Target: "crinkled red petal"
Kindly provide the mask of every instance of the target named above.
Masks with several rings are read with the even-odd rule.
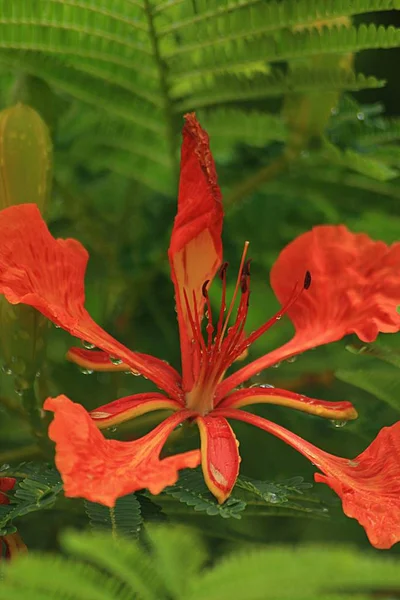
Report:
[[[400,298],[400,242],[389,246],[382,242],[372,240],[365,234],[355,234],[342,226],[320,226],[298,237],[282,251],[271,271],[271,284],[280,302],[284,303],[289,296],[296,281],[303,281],[305,271],[311,271],[312,283],[310,287],[287,312],[296,329],[296,336],[308,337],[310,346],[340,340],[345,334],[354,333],[363,341],[370,342],[375,340],[379,332],[392,333],[400,330],[400,316],[397,311]]]
[[[170,410],[174,411],[181,410],[184,406],[182,403],[168,398],[158,393],[150,392],[148,393],[136,394],[120,398],[114,401],[89,412],[97,427],[101,429],[116,425],[152,411],[161,410]]]
[[[351,403],[346,401],[337,402],[325,401],[308,397],[304,395],[281,389],[272,387],[265,387],[261,386],[244,389],[239,390],[225,397],[218,406],[220,408],[242,408],[254,404],[269,404],[289,407],[299,411],[325,418],[340,420],[352,420],[357,418],[357,412]]]
[[[208,136],[199,124],[193,113],[185,116],[186,121],[183,131],[183,141],[181,153],[181,168],[177,215],[175,219],[169,250],[169,257],[171,268],[171,276],[175,287],[176,307],[180,334],[184,388],[187,392],[192,388],[196,367],[196,357],[192,355],[191,342],[193,335],[184,294],[185,289],[191,311],[201,317],[204,309],[204,298],[202,294],[202,286],[208,280],[212,280],[222,260],[222,244],[221,237],[223,214],[220,190],[217,183],[217,177],[214,162],[209,146]]]
[[[200,463],[200,452],[196,450],[160,459],[160,453],[169,435],[182,421],[195,415],[192,411],[184,410],[179,411],[169,417],[148,434],[139,439],[128,442],[105,439],[84,407],[61,395],[56,398],[48,398],[44,404],[44,408],[54,412],[54,419],[49,428],[49,436],[56,444],[56,465],[62,476],[66,497],[80,497],[112,507],[118,498],[140,489],[147,488],[153,494],[159,494],[166,486],[175,484],[180,469],[197,467]]]
[[[161,360],[141,354],[132,352],[113,338],[92,320],[84,307],[84,275],[89,254],[78,241],[70,239],[53,239],[36,205],[26,204],[7,208],[0,212],[0,291],[11,304],[23,303],[34,307],[55,323],[76,336],[92,343],[108,353],[121,359],[131,368],[143,374],[171,395],[178,398],[181,393],[179,375],[171,375],[171,370]]]
[[[219,503],[223,503],[230,495],[236,481],[239,471],[240,458],[238,450],[238,442],[231,428],[226,419],[220,416],[211,414],[204,417],[198,417],[196,421],[200,431],[201,441],[202,468],[206,484],[211,492],[217,499]]]
[[[344,512],[347,516],[357,519],[364,528],[372,545],[380,549],[387,549],[400,540],[400,422],[382,429],[376,438],[367,449],[353,460],[338,457],[325,452],[282,427],[270,421],[243,411],[232,409],[218,410],[214,411],[224,417],[243,421],[265,430],[286,442],[305,456],[325,474],[315,474],[315,481],[328,484],[341,498]]]
[[[271,285],[282,306],[291,295],[296,284],[304,281],[306,271],[310,271],[312,278],[311,285],[286,312],[295,326],[295,337],[280,348],[254,361],[227,378],[220,386],[219,397],[226,395],[229,390],[233,389],[259,372],[283,360],[312,348],[339,340],[347,334],[354,333],[363,341],[370,342],[375,340],[379,332],[392,333],[400,330],[400,316],[396,308],[400,303],[400,242],[389,246],[380,241],[374,241],[364,234],[355,234],[342,226],[319,226],[300,236],[286,246],[279,256],[271,271]]]

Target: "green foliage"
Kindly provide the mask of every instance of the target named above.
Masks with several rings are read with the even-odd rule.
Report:
[[[364,344],[360,343],[347,346],[348,350],[353,353],[365,357],[365,361],[362,361],[360,366],[354,369],[339,369],[335,374],[337,378],[372,394],[389,405],[397,411],[400,411],[400,379],[399,375],[400,363],[400,353],[398,347],[389,346],[379,340],[378,342],[371,344]],[[363,362],[367,363],[364,368]],[[393,368],[386,366],[390,364]]]
[[[5,535],[5,533],[13,529],[13,520],[18,517],[53,506],[62,490],[62,483],[58,472],[54,469],[44,464],[27,463],[23,463],[16,468],[11,470],[8,466],[7,470],[1,469],[7,477],[18,477],[18,482],[16,486],[14,495],[10,504],[6,505],[0,503],[0,535]]]
[[[207,566],[207,553],[200,537],[185,528],[149,527],[145,545],[133,543],[121,538],[116,539],[104,533],[84,533],[70,532],[63,535],[62,546],[67,553],[67,557],[33,554],[27,555],[4,569],[4,579],[0,588],[0,598],[52,600],[67,596],[70,600],[168,600],[269,600],[354,600],[397,594],[399,587],[399,561],[363,553],[347,547],[301,547],[294,549],[282,547],[260,547],[235,552],[213,566]]]
[[[236,485],[231,496],[224,504],[220,505],[208,490],[201,471],[195,470],[187,470],[182,472],[176,484],[165,489],[163,493],[194,509],[194,511],[212,516],[218,515],[225,519],[231,518],[238,519],[248,516],[262,517],[283,516],[318,518],[328,517],[328,509],[322,505],[316,497],[304,494],[304,489],[309,489],[313,485],[303,482],[303,477],[297,477],[281,483],[258,481],[240,475],[237,480]],[[177,507],[166,505],[166,513],[173,515]]]
[[[114,536],[125,535],[126,537],[137,538],[139,534],[142,523],[141,506],[135,494],[130,494],[117,500],[115,507],[111,508],[105,506],[94,502],[85,501],[85,509],[90,521],[92,528],[96,530],[111,530]]]
[[[311,0],[207,2],[186,0],[162,3],[145,0],[125,3],[121,0],[110,3],[91,0],[76,2],[33,0],[12,3],[0,0],[0,63],[6,69],[16,69],[39,77],[60,92],[79,102],[70,104],[75,118],[87,120],[87,104],[92,112],[86,143],[90,140],[89,151],[73,144],[68,153],[70,165],[83,157],[86,167],[96,173],[109,169],[159,192],[173,193],[182,111],[206,108],[211,113],[204,118],[216,127],[216,146],[225,156],[237,143],[258,146],[282,138],[283,119],[268,114],[268,107],[262,104],[249,115],[245,103],[294,94],[331,93],[382,86],[383,80],[354,73],[349,58],[342,63],[340,56],[366,49],[396,47],[400,44],[399,32],[392,26],[350,25],[349,19],[376,11],[398,10],[397,0],[358,0],[352,3],[341,0]],[[227,124],[234,117],[247,126],[236,127],[234,137],[216,126],[220,118]],[[67,133],[71,115],[66,110],[65,118],[60,118],[60,140]],[[234,116],[230,110],[232,103],[238,105]]]

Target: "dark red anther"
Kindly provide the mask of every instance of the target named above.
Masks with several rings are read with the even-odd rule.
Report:
[[[221,280],[224,280],[226,276],[226,272],[229,265],[229,263],[228,262],[224,262],[221,266],[218,273]]]
[[[304,282],[303,286],[305,290],[308,290],[311,284],[312,280],[311,273],[308,271],[306,271],[305,278],[304,277]]]
[[[207,280],[203,283],[202,288],[202,294],[205,299],[209,298],[208,297],[208,294],[207,287],[210,280]]]

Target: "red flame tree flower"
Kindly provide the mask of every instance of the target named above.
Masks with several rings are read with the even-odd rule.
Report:
[[[328,402],[276,388],[254,387],[239,390],[238,386],[262,370],[316,346],[333,342],[352,332],[365,342],[374,341],[379,332],[397,332],[400,328],[400,317],[395,310],[400,301],[400,243],[390,247],[365,235],[352,233],[343,226],[320,226],[298,237],[283,250],[271,271],[271,284],[283,308],[247,337],[244,333],[250,295],[250,269],[246,242],[232,300],[226,298],[227,264],[222,262],[222,202],[207,134],[202,130],[194,115],[187,115],[183,135],[178,210],[168,251],[176,300],[182,359],[182,375],[158,358],[128,350],[94,322],[84,308],[84,274],[89,255],[76,240],[54,240],[34,204],[9,207],[0,213],[0,290],[11,304],[24,303],[35,307],[57,325],[96,346],[99,350],[70,349],[69,359],[86,368],[99,371],[132,370],[152,380],[164,393],[151,392],[121,398],[90,412],[63,396],[47,399],[44,408],[55,413],[48,435],[56,442],[56,462],[63,478],[66,494],[113,506],[118,497],[145,487],[155,494],[177,481],[179,469],[202,466],[206,484],[221,504],[229,497],[238,475],[240,459],[237,440],[227,420],[241,420],[275,435],[307,457],[322,472],[315,475],[316,480],[327,484],[341,497],[345,514],[360,521],[374,547],[387,548],[400,540],[400,423],[384,429],[363,453],[351,460],[330,455],[276,424],[241,409],[256,403],[276,404],[330,419],[349,420],[358,416],[350,402]],[[290,342],[225,377],[226,370],[284,314],[290,316],[296,331]],[[160,408],[174,412],[144,437],[128,442],[105,439],[100,430]],[[200,429],[201,449],[160,459],[160,453],[170,433],[185,420],[195,421]],[[213,316],[207,291],[217,275],[222,281],[222,297],[219,312]],[[236,297],[240,296],[235,320],[231,323]],[[203,335],[202,321],[205,313],[207,321]]]

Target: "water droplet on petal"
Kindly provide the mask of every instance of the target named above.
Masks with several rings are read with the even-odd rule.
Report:
[[[108,431],[112,433],[115,433],[117,431],[117,427],[116,426],[112,426],[112,427],[107,428],[107,432]]]
[[[267,384],[263,383],[265,384],[260,384],[259,387],[262,388],[273,388],[276,387],[270,384]]]
[[[57,329],[61,329],[61,326],[57,324],[54,324],[55,328]]]
[[[91,350],[95,348],[95,344],[91,343],[91,342],[84,340],[82,340],[82,344],[85,349]]]
[[[275,369],[279,367],[281,364],[281,362],[278,362],[274,364],[273,363],[272,368],[276,368]]]
[[[330,421],[335,428],[340,428],[344,427],[347,423],[349,421],[345,420],[339,420],[333,419]]]
[[[94,373],[94,370],[92,369],[80,367],[82,368],[79,369],[82,374],[86,375],[90,375]]]
[[[276,318],[276,320],[280,320],[282,317],[282,315],[277,315]]]
[[[110,362],[114,365],[118,366],[118,365],[122,364],[123,360],[117,357],[109,356],[110,360]]]
[[[297,356],[293,356],[291,357],[290,357],[287,359],[287,363],[291,364],[295,362],[297,360]]]
[[[357,467],[359,465],[358,461],[352,460],[348,460],[348,465],[352,467]]]

